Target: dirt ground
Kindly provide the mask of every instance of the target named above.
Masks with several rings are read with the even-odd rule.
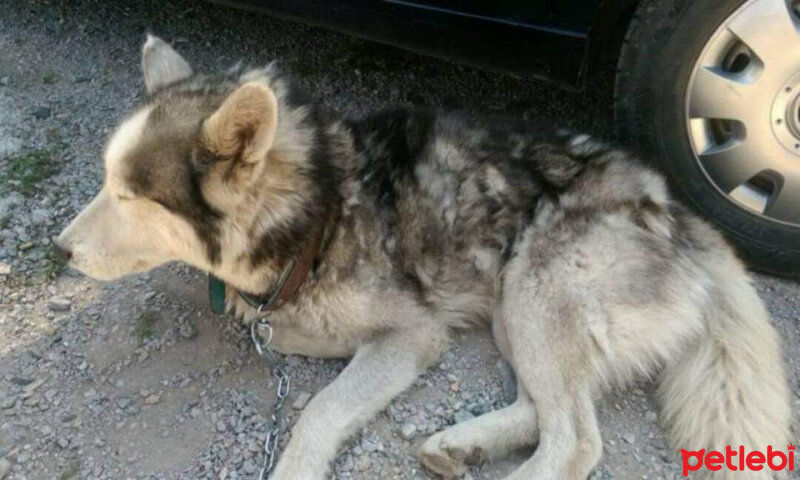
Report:
[[[81,0],[60,2],[0,2],[0,479],[246,479],[255,478],[275,388],[269,371],[255,353],[241,324],[213,314],[207,305],[205,275],[182,265],[169,265],[147,274],[103,285],[67,269],[52,253],[51,239],[98,189],[102,178],[101,155],[105,135],[143,94],[138,53],[145,28],[165,37],[200,69],[225,69],[239,60],[258,64],[277,59],[325,104],[350,115],[400,103],[514,115],[548,126],[555,124],[610,137],[609,75],[595,76],[584,93],[565,92],[549,85],[482,72],[309,27],[200,2],[110,2]],[[421,466],[414,452],[430,433],[504,405],[513,398],[513,381],[485,331],[462,335],[442,361],[348,443],[334,465],[335,479],[433,479]],[[594,479],[681,478],[677,456],[667,448],[655,409],[652,384],[644,383],[606,397],[599,410],[605,455]],[[800,403],[800,283],[758,275],[756,281],[784,341],[796,408]],[[293,379],[288,425],[302,412],[303,402],[335,377],[346,363],[289,356],[288,363]],[[472,468],[465,479],[499,479],[531,452],[521,452],[516,457]]]

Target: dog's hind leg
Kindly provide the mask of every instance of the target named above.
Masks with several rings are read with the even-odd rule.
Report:
[[[521,383],[518,387],[518,396],[516,401],[508,407],[488,413],[451,427],[430,437],[421,447],[420,453],[423,463],[431,470],[445,477],[461,476],[466,470],[466,464],[504,456],[522,447],[534,445],[536,438],[537,424],[534,406]]]
[[[269,480],[322,480],[326,478],[341,443],[403,391],[433,362],[437,359],[447,345],[447,331],[432,325],[427,328],[416,326],[412,329],[389,333],[360,348],[349,364],[336,379],[313,398],[292,430],[292,437]]]
[[[585,480],[602,455],[602,445],[592,395],[595,369],[592,342],[605,343],[601,319],[594,318],[590,300],[582,291],[571,291],[568,285],[556,285],[549,277],[526,279],[527,271],[520,276],[510,277],[505,284],[504,297],[496,320],[504,323],[508,342],[507,349],[519,382],[531,398],[536,412],[538,427],[538,446],[533,456],[506,480]],[[512,275],[520,271],[511,270]]]

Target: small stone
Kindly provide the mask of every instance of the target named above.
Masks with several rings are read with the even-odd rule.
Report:
[[[32,115],[36,118],[42,120],[40,119],[45,119],[50,117],[52,112],[51,113],[51,109],[48,107],[43,106],[37,108],[32,111]]]
[[[50,321],[45,320],[41,324],[41,328],[43,333],[46,335],[51,337],[55,335],[57,331],[56,329]]]
[[[8,396],[0,398],[0,409],[5,410],[13,408],[16,403],[17,399],[16,397],[12,396]]]
[[[23,387],[33,382],[34,381],[34,377],[21,376],[15,376],[9,381],[15,385],[19,386],[23,386]]]
[[[44,383],[44,379],[39,379],[30,383],[23,387],[23,392],[27,394],[33,392]]]
[[[630,444],[635,444],[636,438],[634,434],[632,433],[627,433],[622,435],[623,440]]]
[[[224,421],[220,420],[216,423],[216,428],[218,432],[222,433],[226,431],[227,430],[227,426]]]
[[[251,475],[255,473],[257,468],[255,464],[250,460],[246,460],[243,465],[242,469],[246,474]]]
[[[340,461],[339,468],[341,472],[348,472],[352,471],[354,467],[354,463],[353,459],[351,455],[347,455]]]
[[[48,306],[50,310],[58,312],[69,311],[71,307],[71,300],[61,297],[52,297],[48,302]]]
[[[11,266],[3,262],[0,262],[0,275],[9,275],[11,272]]]
[[[291,407],[296,410],[301,410],[305,408],[309,402],[312,397],[310,393],[306,392],[300,392]]]
[[[188,339],[192,339],[196,337],[198,333],[196,326],[193,324],[183,323],[179,328],[179,333],[183,338]]]
[[[73,463],[66,468],[58,478],[60,480],[68,480],[77,479],[79,475],[80,471],[80,463]]]
[[[657,421],[657,415],[656,413],[652,411],[648,411],[645,415],[645,420],[648,422],[653,423]]]
[[[454,421],[457,423],[461,423],[472,419],[476,417],[470,412],[466,410],[459,410],[454,416]]]
[[[162,397],[158,394],[152,394],[148,396],[144,399],[145,406],[146,405],[154,405],[159,403],[161,398]]]
[[[371,461],[368,455],[361,455],[356,462],[356,469],[360,472],[365,472],[369,470],[371,466]]]
[[[417,429],[415,425],[410,423],[405,423],[401,428],[401,436],[406,440],[410,440],[415,437],[417,433]]]
[[[65,449],[69,447],[69,439],[65,438],[66,437],[61,437],[57,440],[57,444],[60,448]]]

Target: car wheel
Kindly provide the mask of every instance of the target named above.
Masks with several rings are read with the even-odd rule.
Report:
[[[620,137],[651,152],[653,161],[666,173],[679,194],[718,225],[738,247],[743,256],[758,269],[800,278],[800,0],[644,0],[637,8],[621,51],[615,89],[615,111]]]

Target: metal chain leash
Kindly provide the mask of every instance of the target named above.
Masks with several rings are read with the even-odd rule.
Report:
[[[282,422],[282,409],[290,390],[290,376],[285,370],[283,361],[275,354],[269,346],[272,339],[273,331],[271,325],[268,321],[266,316],[251,322],[251,338],[259,355],[265,360],[278,381],[276,395],[273,405],[273,409],[264,445],[264,459],[258,480],[266,480],[273,470],[278,453],[281,426]]]

